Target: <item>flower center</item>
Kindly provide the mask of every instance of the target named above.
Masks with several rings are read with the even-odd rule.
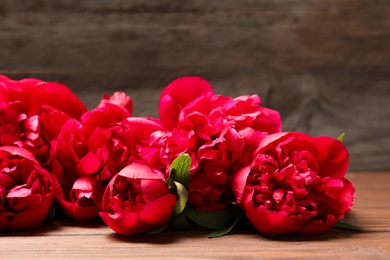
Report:
[[[284,212],[288,215],[312,215],[318,210],[321,204],[320,198],[315,195],[313,188],[320,179],[316,172],[311,169],[312,161],[313,156],[306,151],[293,152],[289,155],[285,154],[279,154],[279,158],[277,159],[270,155],[264,154],[260,154],[256,159],[256,164],[248,177],[247,185],[252,186],[254,191],[253,200],[256,206],[262,206],[269,210],[274,210],[280,212]]]

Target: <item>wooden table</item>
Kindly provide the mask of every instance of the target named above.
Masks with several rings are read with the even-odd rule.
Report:
[[[97,221],[81,225],[68,220],[56,220],[34,231],[0,233],[0,259],[18,259],[22,258],[53,259],[70,258],[74,259],[119,258],[131,258],[154,259],[158,258],[177,259],[188,259],[197,258],[202,259],[243,258],[295,258],[370,259],[390,259],[390,173],[363,172],[365,173],[348,173],[347,177],[355,184],[357,197],[352,212],[346,216],[346,221],[363,229],[362,233],[340,230],[333,230],[326,234],[318,236],[285,236],[274,238],[267,238],[254,233],[241,232],[218,238],[207,239],[208,230],[201,230],[189,232],[166,231],[158,235],[152,236],[124,237],[117,235],[101,222]]]

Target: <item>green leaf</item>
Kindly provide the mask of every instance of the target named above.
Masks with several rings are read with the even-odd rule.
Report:
[[[175,176],[175,171],[171,171],[169,176],[166,181],[165,181],[168,186],[169,189],[172,189],[173,188],[173,184]]]
[[[185,187],[180,183],[175,181],[174,183],[176,187],[177,196],[176,203],[174,211],[176,215],[179,215],[184,209],[186,205],[188,198],[188,193]]]
[[[339,140],[341,142],[342,142],[345,136],[345,133],[343,133],[336,139]]]
[[[172,163],[170,169],[170,175],[173,175],[174,180],[184,185],[185,188],[188,189],[188,187],[190,179],[190,175],[191,157],[187,154],[180,154]]]
[[[167,227],[167,225],[164,226],[148,232],[147,231],[146,235],[155,235],[160,233],[166,229]]]
[[[190,208],[187,207],[185,211],[184,212],[190,220],[194,222],[200,226],[211,229],[217,230],[225,228],[228,226],[232,225],[232,224],[235,220],[235,218],[234,213],[226,211],[214,212],[209,212],[195,211],[194,209]]]
[[[339,229],[350,230],[358,232],[363,232],[363,230],[356,226],[346,222],[342,220],[341,220],[333,227]]]
[[[180,214],[178,215],[173,215],[173,216],[170,221],[170,227],[177,230],[186,230],[194,228],[194,226],[190,224],[187,220],[185,215],[184,214]]]
[[[44,219],[44,224],[48,224],[51,223],[54,218],[56,214],[56,208],[54,207],[53,206],[49,213],[45,220]]]
[[[242,215],[238,217],[237,217],[233,224],[232,225],[225,228],[219,229],[213,232],[208,235],[208,238],[213,238],[222,236],[227,234],[231,231],[232,231],[235,226],[244,219],[244,216]]]

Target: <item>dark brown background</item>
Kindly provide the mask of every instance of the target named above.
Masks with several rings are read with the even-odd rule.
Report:
[[[15,79],[35,77],[48,81],[57,81],[68,85],[92,109],[104,92],[111,93],[116,90],[126,91],[134,99],[136,116],[157,116],[157,101],[162,88],[176,77],[184,75],[200,75],[211,82],[216,92],[233,96],[258,93],[262,98],[264,106],[280,110],[284,123],[284,131],[301,131],[314,135],[328,135],[336,137],[343,132],[347,133],[345,143],[351,154],[350,170],[390,170],[390,27],[390,0],[348,0],[308,1],[304,0],[220,1],[198,0],[189,1],[63,0],[24,1],[20,0],[0,0],[0,73]]]

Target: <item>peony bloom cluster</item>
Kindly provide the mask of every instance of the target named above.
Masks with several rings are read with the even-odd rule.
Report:
[[[162,129],[161,125],[150,119],[131,117],[132,103],[130,98],[122,93],[116,93],[110,98],[104,99],[97,108],[83,114],[81,120],[71,119],[64,124],[56,140],[56,147],[51,170],[60,184],[61,189],[56,193],[56,200],[63,210],[74,219],[80,221],[90,220],[98,217],[101,210],[103,194],[108,183],[116,174],[131,162],[139,160],[138,146],[143,146],[148,139],[151,133]]]
[[[339,140],[328,137],[312,137],[302,133],[290,132],[281,132],[282,122],[278,112],[262,106],[259,95],[249,95],[234,97],[215,94],[210,84],[200,77],[191,76],[178,78],[169,84],[160,95],[158,113],[160,118],[138,117],[132,116],[133,100],[123,92],[116,92],[111,96],[105,95],[96,108],[88,111],[83,103],[64,85],[32,79],[14,80],[0,75],[0,186],[0,229],[19,229],[34,228],[42,223],[50,210],[53,200],[67,215],[78,221],[86,221],[100,217],[116,232],[125,235],[141,234],[160,231],[169,226],[180,229],[201,226],[214,229],[225,229],[235,223],[237,218],[244,216],[262,234],[286,234],[290,233],[319,234],[327,231],[336,225],[353,204],[354,186],[344,177],[348,167],[348,151]],[[21,221],[25,213],[33,216],[30,223]]]
[[[251,96],[244,96],[236,98],[214,94],[210,84],[202,78],[194,77],[185,77],[177,79],[168,85],[161,94],[159,105],[159,117],[166,131],[155,133],[152,138],[149,147],[146,147],[144,159],[162,169],[169,169],[169,165],[179,154],[186,153],[190,155],[192,160],[188,203],[195,206],[198,211],[217,211],[224,210],[230,204],[232,197],[230,186],[229,177],[234,169],[246,163],[257,142],[267,134],[281,131],[281,121],[278,112],[260,106],[261,101],[257,95]]]

